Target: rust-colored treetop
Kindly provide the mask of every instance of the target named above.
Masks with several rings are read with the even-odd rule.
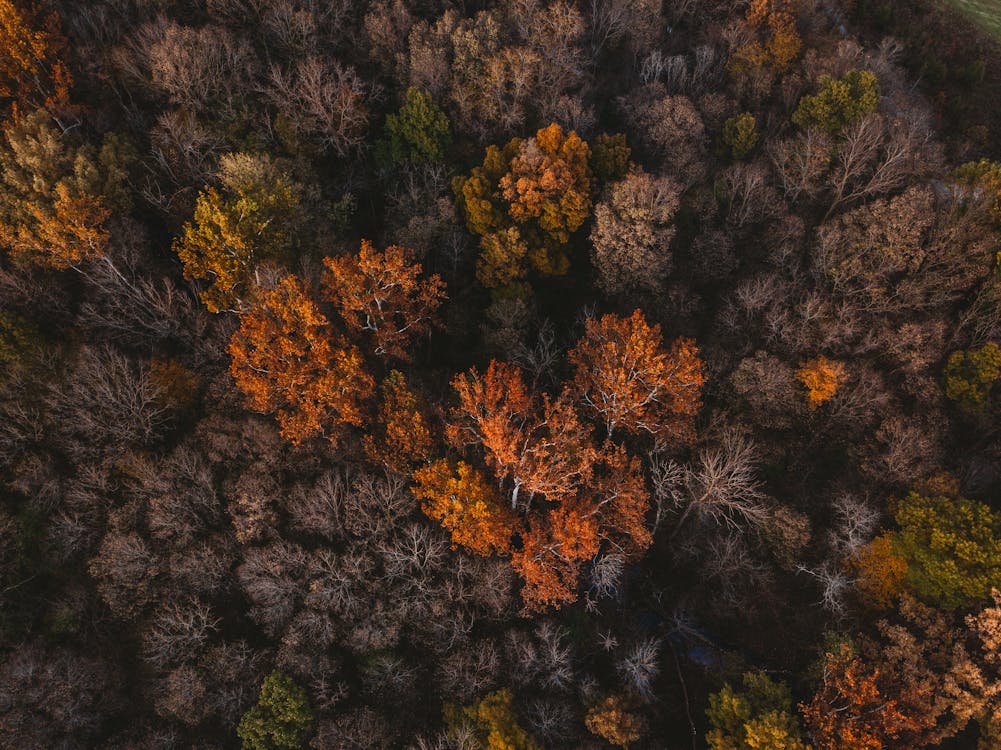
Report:
[[[323,435],[336,445],[344,425],[363,424],[364,403],[372,394],[374,382],[365,370],[362,356],[356,347],[340,338],[295,277],[289,276],[280,280],[274,289],[260,292],[256,307],[243,316],[229,346],[232,361],[230,369],[237,385],[246,395],[248,407],[261,412],[275,412],[284,437],[297,444],[310,437]]]
[[[568,356],[576,369],[574,385],[577,396],[586,407],[598,415],[610,437],[618,428],[634,434],[646,433],[665,438],[688,439],[693,429],[692,421],[701,406],[701,393],[706,377],[693,340],[680,338],[664,349],[659,325],[649,325],[640,311],[636,310],[631,317],[623,318],[611,314],[587,320],[585,335]]]
[[[0,99],[13,106],[15,117],[22,108],[42,107],[56,111],[65,110],[69,105],[69,87],[73,84],[70,75],[59,57],[67,42],[59,31],[59,20],[55,13],[45,14],[31,2],[18,2],[14,0],[0,0]]]
[[[445,297],[445,285],[437,274],[421,278],[422,266],[414,260],[414,251],[400,246],[391,246],[380,252],[368,240],[363,240],[358,255],[323,259],[326,270],[323,280],[324,297],[332,302],[352,331],[369,334],[375,354],[406,360],[410,358],[408,347],[412,342],[427,334],[437,322],[436,313]]]

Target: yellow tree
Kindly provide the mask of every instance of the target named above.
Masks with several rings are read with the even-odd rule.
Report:
[[[414,260],[413,250],[399,246],[391,246],[379,253],[368,240],[363,240],[358,255],[323,259],[326,270],[323,281],[324,297],[333,303],[351,330],[370,334],[375,354],[409,360],[408,346],[415,340],[427,334],[437,321],[436,313],[445,297],[445,285],[437,274],[421,279],[422,266]]]
[[[294,229],[299,210],[301,188],[268,157],[250,154],[228,154],[221,159],[219,174],[221,189],[210,187],[202,191],[197,199],[193,221],[186,224],[174,247],[183,264],[186,279],[204,281],[209,285],[200,294],[210,312],[246,308],[252,300],[256,287],[256,274],[259,264],[266,261],[280,263],[285,260],[294,243]]]
[[[364,369],[362,356],[356,347],[340,340],[296,277],[286,276],[273,289],[261,291],[255,308],[243,316],[229,346],[232,361],[230,370],[238,387],[244,392],[249,408],[265,413],[276,412],[283,436],[295,444],[317,435],[324,435],[336,446],[345,425],[361,426],[364,420],[364,406],[374,390],[374,382]]]

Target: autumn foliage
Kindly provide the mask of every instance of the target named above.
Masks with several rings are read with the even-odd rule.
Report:
[[[14,109],[40,107],[57,111],[65,109],[69,104],[69,89],[73,79],[59,58],[66,42],[59,31],[59,18],[54,14],[45,14],[30,1],[0,0],[0,95],[0,100],[6,100]]]
[[[691,339],[679,339],[664,349],[659,325],[649,325],[640,311],[636,310],[628,319],[610,315],[587,319],[585,336],[568,355],[576,370],[574,384],[577,397],[601,419],[609,437],[619,428],[634,434],[647,433],[663,438],[686,439],[692,435],[693,420],[701,405],[701,393],[705,378],[697,347]]]
[[[261,412],[275,412],[284,437],[297,444],[314,435],[323,435],[336,444],[345,425],[359,425],[363,423],[364,404],[374,390],[374,381],[366,372],[360,352],[335,334],[300,282],[293,277],[285,277],[271,290],[261,292],[256,307],[241,318],[240,326],[230,342],[231,372],[238,386],[246,395],[248,407]]]
[[[921,730],[921,718],[907,713],[898,698],[888,696],[880,684],[878,670],[867,667],[856,652],[849,645],[842,645],[837,652],[827,654],[825,658],[823,683],[809,703],[801,706],[806,724],[818,750],[884,750],[903,734]]]
[[[377,417],[372,434],[366,435],[363,442],[367,458],[397,471],[404,471],[408,464],[426,458],[432,443],[432,434],[418,403],[417,396],[408,386],[405,375],[393,369],[379,386],[380,400]]]
[[[807,402],[812,410],[831,400],[847,377],[845,366],[839,362],[830,360],[822,355],[814,359],[804,362],[796,372],[796,376],[806,389]]]
[[[489,146],[482,166],[474,168],[469,176],[456,178],[453,186],[470,231],[481,237],[481,252],[476,275],[487,287],[500,287],[526,275],[531,268],[543,275],[561,275],[567,273],[569,262],[566,247],[572,233],[579,229],[590,214],[592,183],[589,146],[573,131],[567,132],[553,123],[526,140],[515,138],[502,148]]]
[[[324,297],[334,304],[351,331],[369,334],[375,354],[390,356],[405,360],[410,358],[407,346],[427,333],[436,322],[435,314],[445,296],[444,284],[437,275],[421,279],[421,265],[415,262],[413,250],[398,246],[391,246],[379,253],[368,240],[363,240],[358,255],[324,259],[326,273],[323,280]]]

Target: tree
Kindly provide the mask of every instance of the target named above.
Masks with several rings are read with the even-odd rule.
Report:
[[[4,50],[0,58],[0,99],[13,106],[15,117],[19,114],[19,107],[40,107],[57,112],[69,106],[69,89],[73,80],[59,57],[66,43],[59,30],[59,17],[54,13],[43,15],[42,10],[30,2],[17,2],[13,0],[0,0],[0,49]]]
[[[983,413],[989,408],[991,391],[995,383],[1001,380],[1001,347],[991,342],[977,349],[955,352],[950,356],[944,371],[945,393],[950,400],[956,401],[961,408],[970,413]]]
[[[956,180],[967,189],[967,197],[983,205],[991,219],[995,222],[1001,223],[1001,163],[982,159],[977,162],[968,162],[957,169],[953,175]]]
[[[206,282],[209,286],[201,292],[201,298],[211,313],[231,309],[244,310],[251,304],[255,293],[255,279],[259,264],[268,261],[280,263],[288,259],[295,242],[302,188],[268,156],[235,152],[221,157],[218,175],[222,189],[208,187],[198,195],[193,221],[185,224],[181,235],[173,245],[183,264],[186,278]]]
[[[365,452],[369,459],[396,471],[405,472],[408,464],[427,458],[432,442],[432,437],[425,418],[418,406],[417,397],[408,387],[406,379],[400,371],[392,370],[380,385],[381,401],[373,432],[364,437]]]
[[[843,364],[839,362],[830,360],[822,355],[814,359],[804,362],[795,374],[807,391],[807,402],[812,410],[831,400],[846,378],[846,372]]]
[[[849,564],[857,577],[856,585],[864,601],[870,605],[880,609],[889,607],[900,593],[904,590],[908,568],[907,560],[895,550],[892,534],[882,534],[858,550],[849,560]]]
[[[993,588],[1001,588],[1001,517],[986,505],[957,496],[924,496],[912,491],[897,507],[895,518],[899,528],[893,537],[896,550],[908,563],[907,585],[922,599],[941,608],[954,609],[988,597]]]
[[[127,208],[128,199],[122,187],[131,151],[114,135],[107,136],[100,150],[74,141],[72,133],[65,133],[53,126],[53,117],[42,109],[28,115],[3,124],[4,146],[0,153],[0,182],[4,189],[0,201],[0,244],[7,246],[18,263],[60,269],[76,267],[84,260],[104,255],[110,236],[106,224],[113,208]]]
[[[244,750],[301,750],[314,717],[304,690],[285,675],[276,671],[267,676],[263,681],[258,702],[241,719],[236,729]]]
[[[286,70],[276,67],[272,69],[268,94],[283,117],[286,139],[292,141],[292,146],[305,146],[314,151],[327,152],[339,157],[345,157],[356,151],[363,143],[369,120],[369,112],[366,100],[369,95],[368,86],[352,67],[342,65],[325,57],[314,56],[297,60],[293,66]]]
[[[629,319],[611,315],[587,319],[585,335],[568,356],[576,370],[574,385],[576,397],[601,419],[610,437],[618,427],[635,434],[648,433],[655,436],[687,439],[693,432],[693,419],[701,405],[701,392],[706,377],[694,341],[679,338],[667,349],[663,349],[660,325],[649,326],[638,308]]]
[[[450,704],[445,707],[445,720],[451,732],[457,736],[463,733],[463,728],[468,725],[482,750],[541,750],[541,746],[521,727],[513,707],[513,696],[510,691],[505,689],[488,694],[480,701],[464,708]]]
[[[755,117],[750,112],[744,112],[739,115],[728,118],[724,124],[723,131],[723,141],[730,149],[731,155],[734,160],[742,159],[755,148],[760,138]]]
[[[743,691],[737,691],[727,682],[718,693],[710,695],[707,714],[711,727],[705,738],[711,750],[756,750],[761,747],[770,750],[807,750],[807,745],[803,742],[798,719],[793,711],[791,694],[787,685],[773,680],[762,672],[748,672],[743,675]]]
[[[426,515],[440,523],[452,536],[453,543],[480,555],[504,554],[510,550],[512,535],[520,526],[517,518],[481,472],[461,460],[454,468],[443,459],[417,470],[414,474],[414,496],[424,501],[422,508]]]
[[[249,408],[263,412],[275,412],[284,437],[296,444],[321,433],[336,445],[344,425],[362,425],[364,404],[374,391],[374,381],[364,370],[362,356],[356,347],[340,340],[296,277],[288,276],[279,281],[273,290],[261,290],[256,308],[241,317],[240,326],[231,339],[228,350],[232,357],[230,372],[246,397]]]
[[[838,80],[824,74],[819,78],[817,94],[803,96],[792,118],[793,123],[804,129],[815,128],[833,134],[840,132],[847,126],[859,121],[863,116],[875,110],[880,100],[880,88],[875,74],[870,71],[862,71],[852,69]]]
[[[446,433],[454,446],[478,445],[483,447],[487,464],[510,491],[510,506],[517,508],[522,490],[529,495],[523,502],[538,494],[552,501],[572,495],[578,483],[590,476],[597,453],[589,444],[590,428],[581,422],[567,399],[552,400],[546,395],[541,401],[528,390],[519,367],[492,360],[485,374],[481,377],[474,367],[469,373],[457,375],[452,384],[459,397],[459,405],[454,412]]]
[[[806,724],[817,750],[882,750],[893,745],[893,741],[906,732],[918,731],[921,727],[920,717],[910,716],[904,713],[897,699],[886,696],[878,685],[879,670],[867,668],[856,651],[846,643],[836,651],[825,654],[823,682],[809,703],[800,705]]]
[[[416,88],[407,89],[405,102],[397,113],[386,115],[385,131],[387,139],[386,147],[390,160],[395,163],[411,162],[416,163],[429,161],[434,162],[443,162],[451,142],[451,130],[449,121],[445,113],[434,101],[430,95]]]
[[[482,166],[474,168],[468,177],[457,177],[452,185],[470,231],[482,238],[516,227],[527,248],[525,255],[506,253],[515,268],[502,272],[497,249],[486,263],[491,270],[478,273],[481,279],[500,282],[506,277],[519,278],[526,275],[520,264],[521,257],[526,257],[531,267],[543,275],[563,275],[570,266],[566,250],[571,234],[577,230],[589,216],[591,204],[590,148],[574,131],[566,132],[558,125],[552,124],[526,140],[515,138],[501,149],[489,146]],[[510,235],[501,245],[515,247]]]
[[[671,257],[669,246],[675,232],[672,222],[680,204],[680,188],[671,178],[656,178],[642,171],[634,171],[621,180],[609,186],[607,197],[596,205],[594,213],[595,222],[590,237],[593,244],[592,261],[598,273],[599,286],[608,294],[615,294],[638,288],[656,289],[663,281],[670,267]]]
[[[368,240],[363,240],[358,255],[324,259],[323,295],[333,303],[351,331],[371,333],[375,354],[409,360],[408,344],[428,332],[436,322],[435,313],[445,297],[444,284],[437,274],[421,280],[421,264],[414,262],[414,251],[398,246],[391,246],[379,253]]]
[[[607,697],[589,709],[585,718],[585,725],[591,733],[601,737],[613,745],[627,749],[631,744],[640,740],[647,731],[646,723],[641,715],[636,710],[635,701],[622,694],[615,694]]]

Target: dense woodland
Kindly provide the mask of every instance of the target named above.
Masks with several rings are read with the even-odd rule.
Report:
[[[926,4],[792,0],[0,0],[0,748],[14,750],[298,750],[685,750],[886,750],[1001,748],[1001,172],[998,121],[1001,54],[950,15],[916,12]]]

